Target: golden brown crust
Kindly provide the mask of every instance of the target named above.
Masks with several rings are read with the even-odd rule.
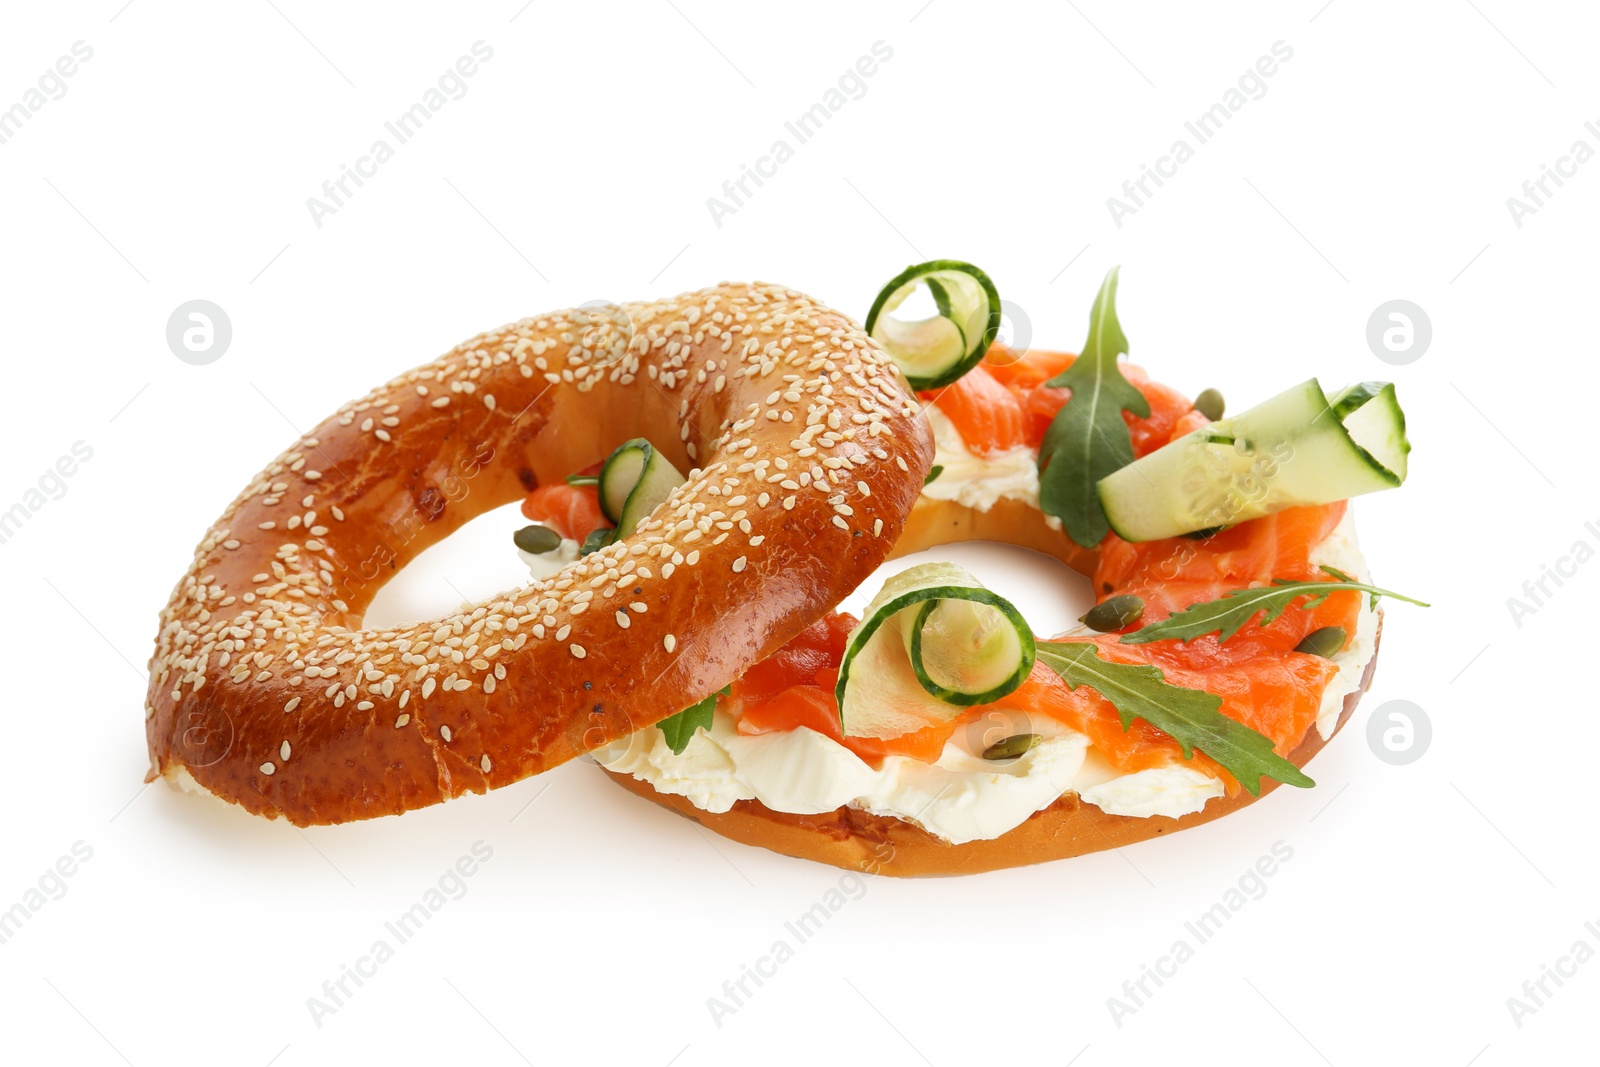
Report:
[[[740,800],[724,814],[700,810],[684,797],[659,793],[648,783],[628,775],[606,771],[620,785],[733,840],[788,855],[870,873],[905,877],[968,874],[1064,859],[1123,846],[1197,826],[1237,811],[1257,799],[1245,791],[1208,801],[1200,811],[1175,819],[1159,816],[1138,818],[1108,814],[1070,793],[999,838],[951,844],[906,821],[844,807],[816,816],[776,812],[755,800]],[[1326,743],[1314,728],[1288,758],[1302,768]],[[1336,731],[1348,720],[1373,677],[1376,651],[1358,689],[1346,696]],[[1263,780],[1263,797],[1278,787],[1277,781]]]
[[[1245,791],[1208,801],[1200,811],[1178,818],[1112,816],[1069,793],[999,838],[951,844],[906,821],[843,807],[817,816],[776,812],[755,800],[738,800],[727,813],[711,813],[698,808],[684,797],[659,793],[648,782],[608,771],[611,777],[626,788],[734,840],[792,856],[871,873],[910,877],[975,873],[1073,857],[1170,834],[1231,814],[1257,799]],[[1092,571],[1093,555],[1047,525],[1037,507],[1006,498],[985,512],[922,497],[909,516],[896,556],[936,545],[967,540],[989,540],[1020,545],[1052,556],[1085,573]],[[1378,637],[1374,637],[1374,655],[1366,665],[1358,688],[1346,696],[1335,732],[1348,720],[1374,675]],[[1326,741],[1314,727],[1287,758],[1301,768],[1322,749]],[[1278,787],[1278,781],[1263,780],[1263,797]]]
[[[390,814],[518,781],[659,720],[731,681],[835,604],[887,557],[931,461],[932,441],[894,364],[847,318],[781,286],[727,284],[662,302],[552,313],[485,333],[338,410],[259,474],[206,535],[161,617],[146,708],[152,774],[198,785],[253,812],[307,826]],[[360,628],[375,591],[413,557],[474,517],[598,460],[635,435],[652,439],[681,470],[704,467],[636,533],[546,579],[439,620],[381,631]]]

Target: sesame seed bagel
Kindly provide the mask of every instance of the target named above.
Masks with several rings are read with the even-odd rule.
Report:
[[[757,799],[740,799],[724,812],[705,811],[686,797],[661,791],[630,773],[605,771],[623,787],[732,840],[795,857],[874,874],[908,877],[968,874],[1064,859],[1124,846],[1201,825],[1237,811],[1259,799],[1246,791],[1210,800],[1200,810],[1175,818],[1164,816],[1132,817],[1107,813],[1070,791],[1001,836],[954,844],[905,819],[844,807],[819,814],[797,814],[773,810]],[[1050,528],[1038,507],[1005,497],[984,511],[925,496],[916,502],[892,555],[899,556],[945,544],[981,540],[1019,545],[1052,557],[1087,576],[1094,570],[1095,551],[1080,548],[1060,531]],[[1372,654],[1363,667],[1359,685],[1344,697],[1333,734],[1345,725],[1374,677],[1378,639],[1375,635]],[[1285,758],[1302,769],[1329,741],[1313,728]],[[1263,779],[1261,797],[1279,787],[1278,781]]]
[[[336,823],[397,813],[514,782],[659,721],[732,681],[833,606],[888,557],[930,465],[934,447],[915,400],[889,358],[845,316],[781,286],[726,284],[664,301],[555,312],[485,333],[349,403],[294,444],[251,482],[202,540],[161,617],[146,706],[151,775],[299,825]],[[689,479],[634,532],[552,576],[434,621],[380,631],[361,627],[376,590],[411,559],[471,519],[600,460],[629,437],[648,437]]]

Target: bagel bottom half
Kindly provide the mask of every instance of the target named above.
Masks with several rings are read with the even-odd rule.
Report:
[[[1200,825],[1240,810],[1258,798],[1241,789],[1235,796],[1213,798],[1199,811],[1175,819],[1166,816],[1132,817],[1109,814],[1069,792],[1000,837],[954,845],[903,819],[878,815],[844,806],[827,813],[806,815],[778,812],[755,800],[739,800],[727,812],[715,813],[698,808],[685,797],[663,793],[630,774],[605,771],[623,787],[735,841],[842,868],[901,877],[968,874],[1046,862],[1128,845]],[[976,511],[951,502],[920,499],[913,510],[895,556],[958,540],[990,540],[1030,548],[1058,559],[1082,573],[1092,568],[1093,556],[1044,524],[1041,512],[1026,504],[1006,498],[987,511]],[[1358,687],[1345,697],[1334,735],[1347,723],[1374,676],[1382,612],[1377,638]],[[1328,741],[1313,727],[1287,758],[1298,767],[1304,767]],[[1261,796],[1266,796],[1281,784],[1263,779]]]

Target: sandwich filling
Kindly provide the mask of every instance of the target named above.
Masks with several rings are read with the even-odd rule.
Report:
[[[1268,741],[1280,764],[1313,729],[1330,738],[1375,652],[1379,617],[1375,600],[1349,586],[1370,581],[1345,500],[1328,495],[1278,503],[1245,519],[1179,536],[1101,537],[1092,562],[1096,597],[1136,603],[1145,628],[1196,605],[1278,582],[1344,581],[1343,588],[1287,601],[1232,630],[1124,643],[1131,622],[1038,642],[1040,659],[1003,696],[918,723],[865,724],[856,711],[840,714],[855,618],[838,613],[825,617],[697,710],[626,737],[592,754],[600,764],[716,814],[747,800],[790,815],[822,814],[845,807],[911,823],[952,844],[998,838],[1068,794],[1112,816],[1178,819],[1244,787],[1227,768],[1098,690],[1127,699],[1127,685],[1106,673],[1066,675],[1059,664],[1084,658],[1083,641],[1107,667],[1159,668],[1151,683],[1203,691],[1219,701],[1211,714],[1227,717]],[[921,393],[937,453],[919,507],[952,505],[987,513],[1002,501],[1021,503],[1068,538],[1062,519],[1041,507],[1041,459],[1072,389],[1056,386],[1076,357],[1052,353],[1017,353],[995,347],[985,360],[951,383]],[[1132,365],[1120,364],[1149,411],[1122,413],[1136,459],[1225,423]],[[1313,439],[1299,458],[1290,438],[1266,456],[1251,436],[1220,452],[1246,514],[1275,489],[1282,470],[1300,476],[1320,459]],[[523,510],[533,520],[547,517],[563,491],[538,489]],[[1253,428],[1262,417],[1246,413],[1239,426]],[[1349,390],[1325,404],[1344,404]]]
[[[914,755],[888,752],[873,760],[821,731],[803,725],[784,730],[752,730],[746,716],[719,705],[710,728],[698,732],[675,754],[658,728],[651,726],[592,755],[609,770],[646,781],[659,792],[683,796],[704,811],[725,812],[739,800],[756,800],[774,811],[817,815],[845,806],[910,822],[953,844],[1001,836],[1069,792],[1110,815],[1176,818],[1202,809],[1207,802],[1228,792],[1230,784],[1199,762],[1174,759],[1124,772],[1086,736],[1025,701],[1025,689],[982,711],[946,739],[940,751]],[[938,433],[940,474],[926,494],[984,509],[1004,496],[1037,503],[1037,481],[1032,464],[1002,462],[996,478],[985,476],[985,461],[966,451],[952,434]],[[1379,614],[1362,598],[1350,640],[1331,659],[1337,670],[1324,684],[1314,723],[1322,737],[1332,736],[1348,693],[1356,690],[1374,649]],[[1367,570],[1348,511],[1311,552],[1309,560],[1366,580]],[[1004,723],[1004,735],[1032,733],[1040,740],[1014,760],[983,759],[998,721]]]

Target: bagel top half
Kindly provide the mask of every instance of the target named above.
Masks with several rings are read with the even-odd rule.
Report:
[[[727,284],[667,300],[551,313],[489,331],[342,407],[257,475],[205,536],[161,616],[145,711],[152,774],[300,826],[389,815],[517,781],[663,719],[730,682],[836,604],[887,557],[921,488],[934,448],[916,403],[890,359],[848,318],[782,286]],[[690,477],[636,532],[544,579],[443,618],[397,629],[363,629],[363,614],[380,586],[416,555],[481,513],[522,498],[530,488],[596,463],[629,437],[647,437]]]

